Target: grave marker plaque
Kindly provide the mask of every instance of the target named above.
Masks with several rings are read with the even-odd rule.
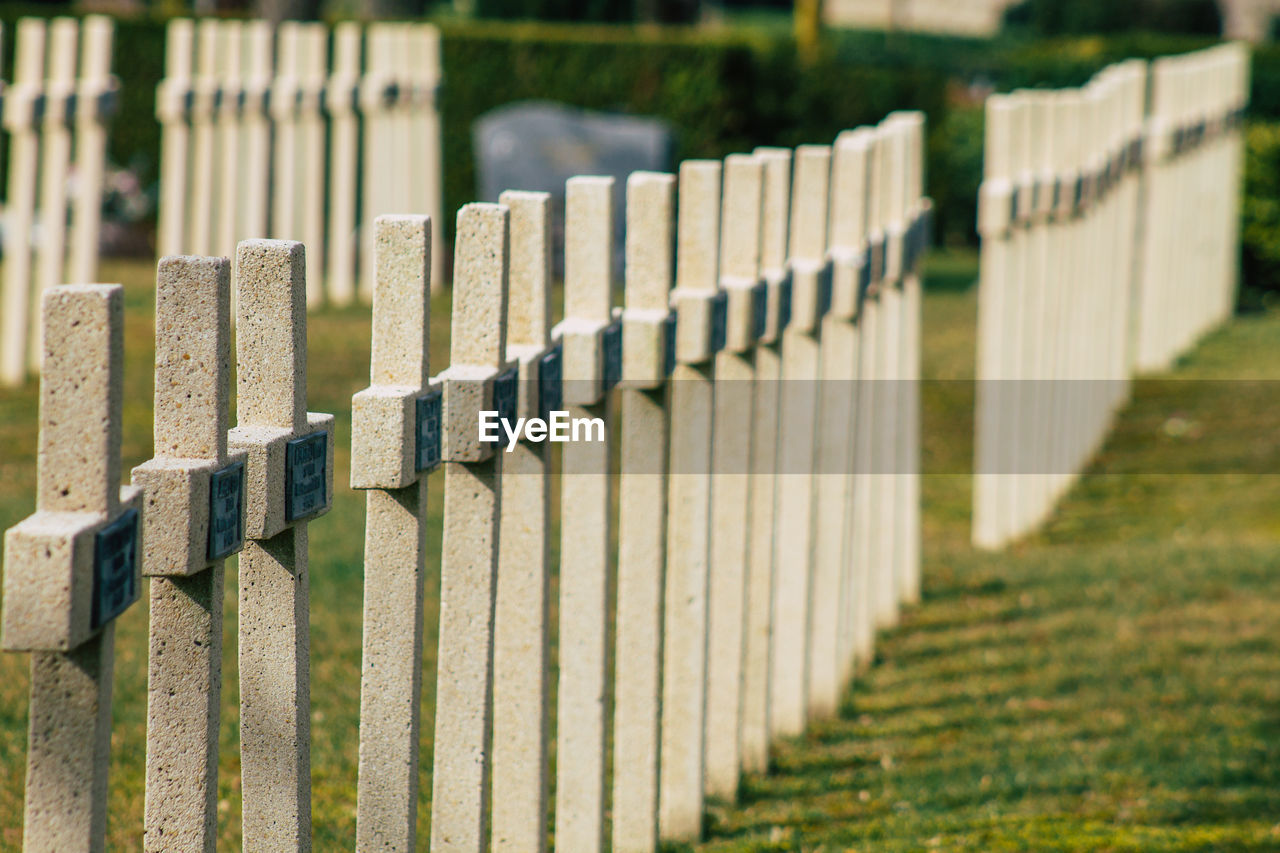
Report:
[[[208,557],[210,561],[222,559],[239,550],[243,543],[244,483],[244,461],[238,461],[212,474],[210,481],[210,496],[211,518],[209,529]]]

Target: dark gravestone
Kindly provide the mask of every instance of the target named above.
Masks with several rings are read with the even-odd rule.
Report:
[[[616,180],[614,196],[615,250],[615,272],[621,272],[624,245],[626,177],[633,171],[669,171],[672,162],[673,135],[669,125],[658,119],[587,111],[554,102],[526,101],[504,105],[481,116],[473,126],[473,141],[477,166],[479,200],[496,203],[504,190],[546,191],[552,195],[554,250],[558,275],[562,275],[564,194],[566,181],[573,176],[613,176]]]

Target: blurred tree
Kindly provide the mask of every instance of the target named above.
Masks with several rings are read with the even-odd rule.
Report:
[[[816,54],[821,34],[822,0],[795,0],[794,19],[794,34],[800,56],[804,61],[812,61]]]
[[[251,7],[254,16],[275,22],[286,20],[315,20],[319,18],[321,4],[319,0],[252,0]]]

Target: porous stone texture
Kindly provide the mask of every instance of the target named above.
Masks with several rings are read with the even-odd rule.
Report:
[[[620,450],[618,554],[613,759],[612,844],[618,853],[647,853],[658,845],[658,799],[667,506],[666,470],[670,424],[664,387],[649,389],[626,387],[620,392]],[[666,381],[661,362],[654,364],[652,354],[626,348],[634,331],[665,320],[673,267],[675,179],[671,174],[633,173],[628,180],[627,215],[627,276],[625,296],[623,373],[642,382]]]
[[[352,483],[354,488],[369,488],[366,498],[360,737],[357,795],[357,851],[413,851],[416,844],[419,783],[420,707],[427,494],[426,475],[417,471],[416,398],[426,391],[429,373],[428,356],[430,313],[431,224],[426,216],[383,216],[376,219],[371,386],[353,397]],[[400,420],[380,421],[370,411],[376,407],[400,413]]]
[[[716,379],[712,447],[711,533],[708,596],[707,694],[705,723],[704,782],[706,794],[731,800],[736,798],[740,769],[740,724],[744,637],[750,477],[748,473],[753,426],[755,383],[752,293],[759,275],[763,163],[750,155],[732,155],[725,160],[720,243],[721,283],[730,295],[727,334],[730,345],[715,358]]]
[[[100,632],[68,653],[37,651],[31,656],[31,691],[23,824],[23,848],[27,850],[79,850],[95,853],[105,851],[113,664],[114,623],[110,623]]]
[[[37,512],[5,535],[5,648],[33,650],[23,833],[24,850],[104,850],[110,739],[114,622],[91,626],[91,596],[95,569],[93,533],[132,510],[140,516],[132,553],[141,554],[143,511],[140,489],[119,489],[123,323],[123,291],[119,285],[57,286],[44,291],[43,312],[45,370],[41,382]],[[141,581],[136,558],[130,580],[136,593]]]
[[[561,502],[559,677],[557,724],[556,847],[561,850],[598,850],[604,845],[606,804],[607,704],[611,688],[609,676],[609,608],[614,580],[611,562],[613,487],[610,465],[611,446],[610,399],[603,386],[592,388],[582,359],[571,358],[570,338],[566,333],[564,373],[566,411],[573,418],[600,418],[605,422],[604,441],[579,441],[565,444],[562,457]],[[566,188],[565,323],[611,323],[613,235],[612,204],[613,178],[571,178]]]
[[[239,244],[237,268],[237,426],[230,434],[231,448],[246,451],[246,543],[239,562],[239,659],[243,834],[245,849],[311,850],[309,643],[309,579],[306,522],[331,507],[334,442],[334,416],[306,412],[306,298],[305,259],[302,244],[290,241],[250,240]],[[285,521],[284,446],[288,440],[321,431],[326,432],[325,501],[317,512],[291,522]]]
[[[361,685],[359,766],[357,796],[357,849],[361,851],[412,851],[416,844],[419,779],[420,707],[423,631],[423,594],[426,542],[424,519],[427,507],[427,481],[426,477],[402,489],[370,489],[366,494],[365,581]]]
[[[432,803],[431,849],[484,852],[489,846],[492,754],[494,635],[503,453],[494,453],[485,462],[457,461],[445,457],[445,492]],[[509,210],[503,205],[471,204],[459,210],[451,335],[451,373],[457,370],[494,372],[505,365],[509,259]],[[473,435],[479,435],[476,425],[480,405],[470,411]]]
[[[671,422],[667,534],[668,554],[665,606],[661,763],[660,772],[660,833],[663,840],[688,841],[700,838],[702,825],[708,574],[710,555],[711,452],[714,385],[709,343],[710,327],[695,327],[682,352],[680,341],[692,306],[708,307],[718,283],[721,164],[717,161],[685,161],[680,172],[675,302],[679,313],[677,361],[670,392]]]
[[[226,258],[166,257],[159,261],[156,292],[155,458],[133,469],[133,483],[145,489],[148,520],[143,559],[143,572],[152,576],[149,615],[147,788],[144,815],[144,850],[214,851],[216,845],[218,736],[221,685],[224,561],[209,559],[210,476],[243,456],[228,456],[227,432],[230,397],[230,265]]]
[[[498,566],[499,505],[502,453],[483,463],[445,463],[445,499],[433,770],[431,850],[483,851],[489,848],[489,799],[491,783],[493,640],[496,571]]]
[[[36,512],[5,533],[3,640],[5,650],[72,650],[89,638],[95,630],[91,623],[94,534],[121,515],[120,468],[123,337],[123,291],[118,285],[59,286],[45,291],[42,309],[45,333],[44,365],[40,387]]]
[[[545,851],[549,778],[550,690],[549,606],[550,600],[549,534],[551,529],[550,445],[521,442],[503,455],[496,604],[493,691],[493,766],[492,849],[516,853]],[[538,416],[537,365],[550,344],[551,312],[551,229],[549,193],[504,192],[499,200],[510,209],[511,237],[508,308],[507,359],[520,362],[521,417]]]

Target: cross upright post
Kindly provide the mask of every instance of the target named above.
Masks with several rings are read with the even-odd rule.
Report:
[[[450,367],[436,378],[443,386],[442,443],[445,484],[431,832],[431,850],[481,853],[489,848],[492,753],[494,634],[503,454],[495,442],[482,441],[480,425],[484,413],[496,412],[499,418],[514,421],[518,370],[507,363],[506,330],[509,257],[509,211],[504,205],[470,204],[458,211],[456,269],[453,305]]]
[[[143,505],[141,489],[120,487],[123,374],[123,289],[118,285],[55,286],[44,292],[45,353],[40,385],[40,420],[36,512],[5,533],[4,547],[3,649],[31,652],[31,692],[23,826],[25,851],[103,851],[107,817],[107,784],[110,743],[114,620],[138,598]]]
[[[225,258],[165,257],[159,262],[156,295],[155,457],[132,470],[133,483],[146,491],[149,521],[143,540],[143,574],[150,577],[147,776],[143,844],[144,851],[214,851],[217,838],[218,735],[222,679],[224,559],[242,549],[244,528],[245,456],[228,451],[230,357],[230,262]]]
[[[760,261],[761,275],[767,288],[765,325],[755,353],[756,389],[752,415],[753,425],[750,466],[749,562],[746,584],[746,616],[740,746],[743,770],[758,773],[767,770],[770,735],[769,710],[771,647],[773,639],[773,604],[775,596],[775,521],[778,454],[782,333],[789,321],[792,283],[788,263],[788,234],[792,154],[788,148],[757,148],[754,153],[763,165]]]
[[[67,281],[93,281],[97,275],[108,120],[114,111],[118,86],[111,73],[114,24],[111,18],[103,15],[89,15],[82,20],[82,49],[79,78],[76,89],[76,194],[73,201],[71,243],[66,276]]]
[[[361,851],[415,850],[416,841],[419,764],[420,705],[428,474],[440,464],[441,393],[429,384],[428,355],[430,316],[429,281],[432,246],[429,219],[424,216],[386,216],[378,218],[370,386],[353,396],[351,487],[366,491],[365,569],[356,848]]]
[[[360,24],[348,21],[339,24],[334,28],[332,73],[325,88],[325,107],[330,117],[330,204],[328,244],[328,297],[337,306],[351,305],[355,298],[357,184],[359,139],[359,106],[362,35]],[[438,256],[440,242],[435,240]]]
[[[611,389],[620,379],[622,354],[621,325],[613,320],[613,177],[573,177],[566,185],[565,318],[555,329],[564,347],[564,403],[569,421],[585,423],[588,434],[566,444],[562,454],[561,507],[559,677],[557,729],[556,847],[567,850],[599,850],[605,839],[607,710],[609,692],[609,611],[613,580],[611,563],[614,479],[610,472],[611,440]]]
[[[307,412],[305,252],[302,244],[293,241],[247,240],[239,244],[237,270],[237,425],[230,433],[231,450],[246,453],[245,545],[239,561],[239,677],[244,849],[311,850],[310,756],[309,609],[308,522],[331,508],[334,416]]]
[[[768,290],[759,273],[763,161],[751,155],[735,154],[724,159],[719,249],[719,279],[726,301],[725,348],[716,355],[712,448],[711,534],[708,591],[706,714],[704,740],[704,790],[707,795],[735,801],[741,768],[739,735],[741,706],[751,477],[750,472],[754,398],[756,390],[754,352],[766,318]]]
[[[548,792],[550,711],[550,612],[551,444],[520,440],[503,450],[498,572],[496,594],[493,705],[493,767],[492,830],[494,850],[540,852],[546,849]],[[510,262],[506,358],[518,368],[517,418],[548,420],[550,412],[561,409],[562,348],[551,338],[551,199],[548,193],[507,191],[499,199],[510,211]]]
[[[3,124],[10,137],[10,157],[7,180],[3,310],[0,314],[3,334],[0,338],[0,383],[11,386],[22,384],[28,373],[30,343],[37,337],[31,333],[33,316],[40,310],[38,301],[33,306],[32,255],[32,232],[35,214],[39,171],[41,118],[44,105],[45,22],[41,19],[24,17],[18,22],[13,84],[4,91]]]
[[[667,497],[667,468],[670,426],[668,374],[674,368],[675,314],[669,309],[674,256],[675,176],[668,174],[633,172],[627,182],[626,270],[620,410],[619,541],[617,590],[612,831],[613,848],[621,853],[642,853],[658,847],[658,814]]]
[[[807,718],[808,688],[808,632],[813,560],[813,483],[821,356],[820,333],[822,319],[830,305],[830,278],[826,255],[828,222],[827,205],[830,147],[809,145],[796,148],[791,206],[790,245],[793,286],[793,313],[783,337],[779,472],[775,537],[779,570],[784,574],[776,588],[770,717],[775,735],[789,736],[801,733]]]
[[[191,113],[194,97],[193,69],[195,29],[193,21],[187,18],[173,18],[167,24],[165,40],[165,71],[156,93],[156,113],[161,125],[160,193],[157,230],[157,249],[162,257],[181,254],[185,242]]]
[[[671,295],[677,315],[675,366],[672,378],[666,577],[660,785],[660,835],[663,840],[692,841],[701,837],[704,795],[703,776],[708,578],[710,555],[710,497],[715,354],[723,346],[727,305],[719,284],[719,251],[722,163],[697,159],[680,164],[677,236],[676,286]]]
[[[217,189],[217,206],[212,245],[217,253],[233,256],[239,236],[239,218],[243,179],[240,167],[240,132],[244,107],[243,56],[244,39],[242,33],[244,26],[240,21],[221,21],[218,31],[218,67],[220,95],[216,112],[216,130],[219,160],[218,170],[221,176]]]

